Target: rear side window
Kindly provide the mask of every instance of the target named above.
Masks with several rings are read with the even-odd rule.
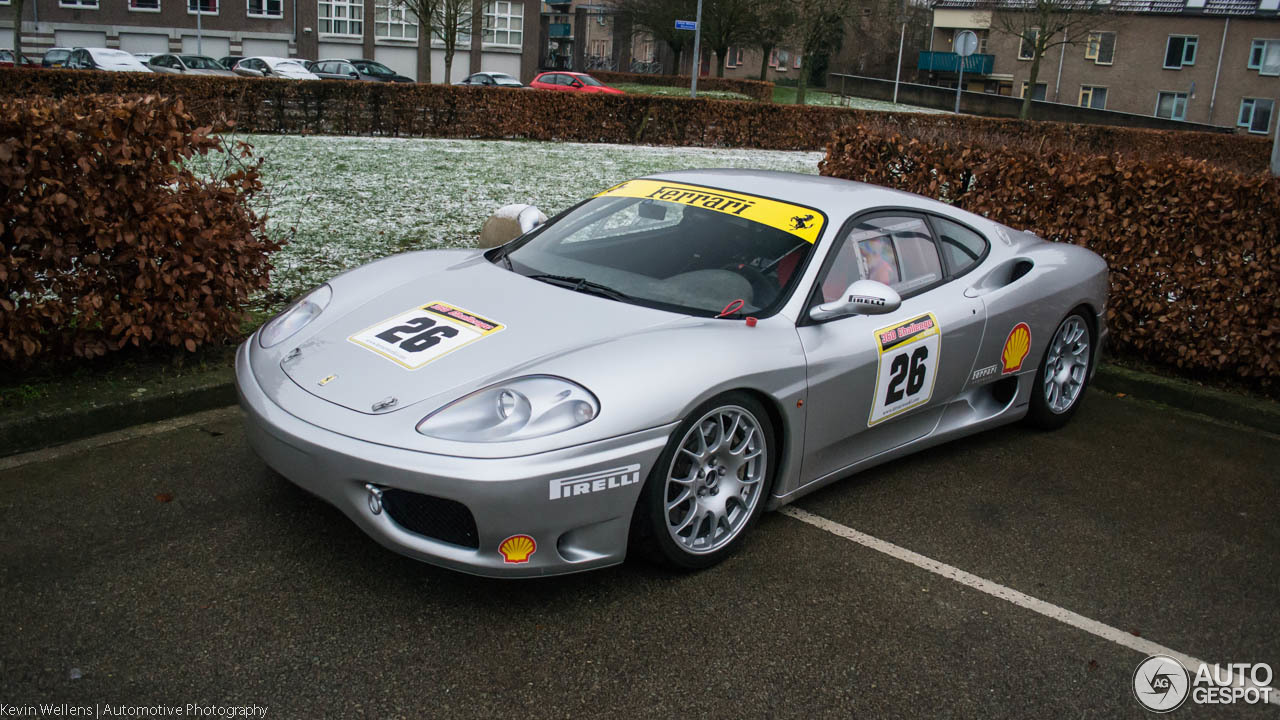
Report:
[[[952,276],[962,274],[976,264],[986,251],[987,243],[983,237],[971,229],[949,220],[933,216],[933,222],[938,234],[938,242],[949,272]]]

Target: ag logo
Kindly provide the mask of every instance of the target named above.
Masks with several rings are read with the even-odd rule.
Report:
[[[1171,712],[1181,706],[1187,697],[1189,689],[1189,680],[1185,668],[1177,659],[1164,655],[1157,655],[1146,658],[1136,669],[1132,681],[1135,697],[1144,708],[1157,713]]]

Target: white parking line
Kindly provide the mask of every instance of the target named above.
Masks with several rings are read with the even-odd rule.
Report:
[[[1192,673],[1202,664],[1209,665],[1212,673],[1217,667],[1193,657],[1028,595],[851,528],[794,506],[782,508],[781,513],[820,529],[969,587],[1084,631],[1098,637],[1147,655],[1166,655],[1177,659]],[[1245,676],[1232,672],[1232,686],[1264,689],[1269,687],[1254,684]],[[1266,694],[1271,705],[1280,705],[1280,694],[1273,691]]]

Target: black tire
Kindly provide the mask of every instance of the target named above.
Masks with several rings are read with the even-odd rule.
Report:
[[[1029,409],[1026,419],[1028,425],[1044,430],[1056,430],[1066,425],[1082,403],[1093,371],[1094,356],[1096,351],[1096,337],[1092,324],[1082,309],[1076,309],[1063,318],[1055,329],[1046,348],[1036,372]],[[1064,408],[1054,409],[1047,399],[1045,386],[1049,360],[1061,335],[1073,322],[1084,331],[1083,337],[1087,338],[1086,363],[1082,380],[1074,399]]]
[[[704,569],[719,563],[737,551],[763,511],[770,491],[777,466],[777,442],[769,415],[760,402],[747,393],[740,391],[731,391],[706,401],[693,410],[677,428],[649,474],[638,501],[631,528],[631,547],[639,553],[664,566],[688,571]],[[693,427],[715,410],[735,407],[745,412],[756,422],[763,437],[766,456],[763,471],[750,513],[724,544],[707,552],[691,552],[675,540],[669,531],[667,517],[667,481],[680,447]]]

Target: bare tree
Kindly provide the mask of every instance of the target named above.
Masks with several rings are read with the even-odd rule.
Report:
[[[619,14],[630,20],[633,32],[637,34],[647,31],[657,41],[665,44],[670,50],[674,60],[673,72],[679,72],[681,56],[685,48],[693,44],[693,32],[674,29],[675,20],[693,18],[696,12],[696,0],[617,0],[614,4]]]
[[[855,9],[855,0],[794,0],[795,20],[790,36],[790,44],[801,54],[804,66],[799,74],[795,104],[804,105],[810,63],[815,56],[832,53],[839,48],[845,32],[846,24],[852,17]]]
[[[438,13],[438,8],[443,0],[396,0],[388,7],[388,12],[397,9],[407,10],[417,18],[418,26],[418,36],[417,74],[419,82],[432,83],[431,39],[433,35],[432,28],[432,20]],[[449,79],[446,74],[446,85]]]
[[[1114,16],[1110,3],[1093,0],[985,0],[974,9],[990,10],[992,17],[991,29],[1019,40],[1019,58],[1031,57],[1030,73],[1019,116],[1023,120],[1030,118],[1031,104],[1042,61],[1049,50],[1063,46],[1077,45],[1087,41],[1091,32],[1097,30],[1101,16]]]
[[[766,80],[770,57],[774,49],[785,42],[795,21],[795,11],[790,2],[772,2],[756,6],[754,24],[747,32],[745,41],[760,49],[762,56],[759,77],[761,81]]]
[[[471,11],[472,5],[471,0],[436,0],[436,10],[431,23],[431,30],[444,44],[444,84],[451,84],[451,70],[459,34],[470,36],[473,21],[483,22],[483,18],[473,19]]]
[[[13,0],[13,43],[12,47],[19,61],[15,64],[21,67],[22,47],[22,21],[24,10],[24,0]]]
[[[702,43],[716,54],[716,77],[723,77],[724,73],[726,57],[731,46],[739,45],[746,40],[749,32],[757,24],[756,13],[757,0],[705,0],[702,17]]]

